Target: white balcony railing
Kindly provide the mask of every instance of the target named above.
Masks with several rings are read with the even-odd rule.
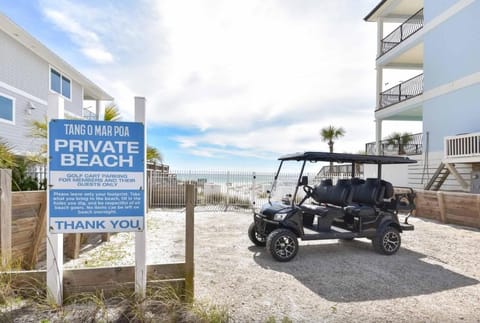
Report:
[[[89,108],[83,108],[82,115],[82,117],[86,120],[96,120],[96,114],[88,109]]]
[[[480,160],[480,133],[471,133],[467,134],[445,137],[444,148],[444,155],[445,159],[452,159],[463,158],[476,159]]]

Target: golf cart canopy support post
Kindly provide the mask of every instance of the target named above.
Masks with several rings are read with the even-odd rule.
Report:
[[[295,190],[292,200],[292,205],[294,205],[298,191],[303,174],[307,160],[304,160],[299,176],[297,184]],[[283,164],[283,161],[282,162]]]

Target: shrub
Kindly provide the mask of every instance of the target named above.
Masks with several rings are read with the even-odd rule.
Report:
[[[12,168],[12,191],[29,191],[42,189],[46,189],[45,183],[39,183],[38,179],[31,176],[27,173],[28,168],[32,164],[26,158],[22,157],[16,157],[15,167]]]

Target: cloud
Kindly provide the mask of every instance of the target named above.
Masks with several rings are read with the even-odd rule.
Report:
[[[106,49],[97,33],[90,29],[83,18],[87,13],[87,11],[74,11],[68,8],[76,7],[78,6],[72,4],[72,7],[70,7],[64,2],[60,2],[59,6],[63,9],[53,9],[58,7],[57,4],[52,8],[49,2],[45,1],[43,9],[43,13],[48,20],[49,20],[59,28],[67,33],[74,43],[76,43],[82,53],[89,59],[96,63],[104,64],[105,63],[114,63],[114,56]]]
[[[336,141],[334,147],[336,152],[358,152],[364,149],[366,143],[364,138],[374,138],[374,124],[373,119],[369,119],[363,112],[353,114],[351,118],[335,117],[323,120],[316,119],[283,125],[266,125],[249,131],[221,130],[214,130],[187,136],[177,136],[172,139],[178,142],[182,148],[193,148],[197,151],[201,151],[220,158],[225,158],[229,156],[246,156],[270,159],[281,154],[299,151],[328,151],[327,143],[321,141],[320,129],[329,125],[342,126],[346,131],[346,135]],[[368,123],[357,121],[359,120],[369,120]]]
[[[86,47],[88,48],[82,48],[82,52],[89,58],[94,61],[98,63],[110,63],[114,61],[112,54],[105,50],[101,48],[97,48],[89,47],[91,48]]]
[[[185,137],[175,137],[177,138],[173,138],[180,144],[178,145],[182,148],[192,148],[197,146],[197,144],[195,140],[191,138]]]
[[[304,150],[327,150],[327,145],[321,141],[319,134],[321,128],[330,125],[345,127],[346,136],[335,143],[335,150],[340,152],[361,150],[366,142],[374,140],[375,64],[376,35],[375,25],[366,23],[361,18],[377,4],[377,0],[300,1],[276,0],[210,1],[156,0],[91,2],[89,6],[69,0],[43,0],[48,17],[75,39],[83,54],[98,62],[113,62],[102,66],[85,65],[83,71],[115,97],[125,120],[131,119],[133,112],[133,96],[144,96],[147,100],[147,116],[150,127],[179,127],[193,130],[183,135],[174,135],[163,140],[173,140],[179,148],[193,155],[226,158],[230,156],[253,156],[259,158],[269,158],[280,153]],[[88,49],[81,44],[89,44]]]
[[[310,103],[341,97],[374,97],[373,64],[375,40],[367,30],[373,31],[372,27],[362,21],[360,15],[355,20],[350,17],[332,21],[327,15],[343,6],[328,4],[329,11],[323,12],[323,7],[312,10],[310,1],[301,1],[295,4],[298,12],[292,14],[290,6],[278,6],[283,2],[265,1],[260,4],[256,1],[211,1],[207,7],[203,2],[188,2],[189,10],[185,10],[186,1],[141,1],[136,8],[143,12],[142,7],[150,7],[150,13],[140,19],[133,19],[129,10],[130,24],[123,24],[125,12],[115,12],[115,18],[123,28],[111,24],[110,37],[116,38],[111,48],[125,55],[117,57],[123,64],[112,66],[104,71],[116,79],[122,79],[131,90],[147,97],[152,107],[163,112],[152,119],[161,124],[179,124],[206,129],[224,124],[228,127],[233,116],[237,122],[240,114],[251,114],[251,118],[245,118],[245,124],[261,115],[267,119],[292,111]],[[302,6],[307,6],[308,12],[299,11]],[[98,25],[97,21],[90,21],[89,25]]]
[[[176,124],[196,127],[203,130],[220,128],[229,129],[236,127],[248,129],[251,124],[260,120],[267,122],[285,115],[302,113],[305,106],[310,110],[316,105],[318,114],[322,110],[336,107],[321,107],[323,102],[343,97],[345,102],[367,98],[374,102],[373,51],[368,49],[375,39],[366,33],[368,28],[357,28],[362,22],[360,16],[358,21],[329,21],[325,13],[318,11],[319,16],[307,15],[301,19],[300,14],[291,15],[286,7],[278,6],[278,2],[266,1],[260,4],[256,1],[228,2],[215,1],[208,7],[199,2],[188,3],[190,7],[187,12],[182,1],[156,1],[156,9],[164,19],[155,27],[163,30],[168,44],[168,51],[158,66],[158,70],[163,76],[157,84],[157,92],[149,90],[151,104],[162,113],[152,116],[154,122],[161,124]],[[343,27],[336,32],[332,26],[346,24],[352,28]],[[364,44],[356,42],[356,38],[366,39]],[[355,51],[350,47],[352,43],[356,46]]]

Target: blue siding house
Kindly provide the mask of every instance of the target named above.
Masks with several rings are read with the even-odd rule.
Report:
[[[420,161],[418,164],[401,170],[396,168],[396,174],[391,176],[401,177],[402,184],[433,190],[458,190],[470,192],[480,192],[480,95],[480,0],[382,0],[364,19],[369,22],[377,23],[376,92],[375,119],[376,123],[376,141],[367,145],[367,153],[389,154],[382,132],[382,122],[388,120],[418,121],[422,123],[423,133],[412,137],[409,147],[399,150],[394,149],[391,153],[401,151]],[[390,72],[409,70],[412,74],[411,78],[393,87],[385,86],[391,81],[385,76]]]

